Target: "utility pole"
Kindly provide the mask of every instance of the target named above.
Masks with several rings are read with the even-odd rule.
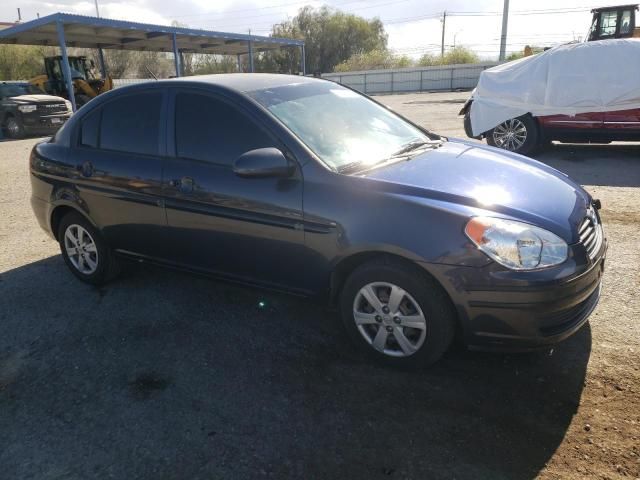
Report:
[[[504,0],[504,5],[502,21],[502,32],[501,37],[500,52],[499,61],[504,61],[506,57],[507,30],[508,25],[509,5],[509,0]]]
[[[445,42],[445,36],[446,20],[447,14],[446,9],[443,13],[442,24],[442,31],[441,52],[441,56],[442,60],[444,58]]]

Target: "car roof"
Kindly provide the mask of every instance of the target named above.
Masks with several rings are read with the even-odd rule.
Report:
[[[169,81],[217,85],[243,93],[266,89],[292,85],[320,83],[327,81],[310,77],[292,75],[259,73],[232,73],[230,74],[216,74],[174,78]]]

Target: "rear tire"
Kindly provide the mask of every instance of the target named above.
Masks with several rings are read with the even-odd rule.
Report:
[[[24,127],[22,121],[18,118],[12,115],[11,115],[6,118],[5,125],[6,131],[8,136],[13,139],[20,139],[24,138],[25,134]]]
[[[523,155],[530,155],[534,153],[538,147],[539,134],[537,124],[531,115],[528,114],[512,119],[506,121],[485,133],[487,143],[491,146],[514,152]]]
[[[345,282],[340,298],[340,310],[342,321],[353,342],[373,358],[390,365],[411,368],[428,366],[439,360],[453,342],[456,317],[450,300],[440,285],[419,268],[391,259],[382,258],[363,265],[354,270]]]
[[[72,212],[64,216],[60,222],[58,230],[58,238],[63,259],[73,274],[82,281],[94,285],[101,285],[114,278],[120,271],[119,264],[101,234],[88,220],[78,213]]]

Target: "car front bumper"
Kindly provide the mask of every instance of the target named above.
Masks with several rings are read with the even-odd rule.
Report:
[[[71,113],[61,113],[59,114],[53,114],[44,116],[42,115],[23,115],[22,118],[25,133],[30,134],[41,134],[46,135],[54,133],[63,126],[66,121],[70,118]]]
[[[432,269],[451,297],[458,312],[466,343],[471,349],[510,351],[522,351],[546,348],[567,338],[579,330],[586,322],[598,303],[600,296],[602,276],[604,272],[606,251],[606,242],[604,242],[599,255],[588,268],[580,273],[572,273],[565,267],[563,275],[550,278],[549,272],[545,272],[550,279],[526,283],[522,281],[522,274],[510,285],[506,281],[494,282],[492,276],[478,268],[441,266]],[[539,272],[530,272],[534,276]]]

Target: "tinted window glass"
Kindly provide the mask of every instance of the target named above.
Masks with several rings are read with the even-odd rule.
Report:
[[[101,110],[97,110],[88,115],[82,120],[81,127],[80,144],[87,147],[98,148],[98,136]]]
[[[143,154],[158,154],[162,92],[151,92],[149,93],[138,93],[121,97],[104,105],[102,109],[102,118],[100,132],[100,147],[104,149]]]
[[[176,154],[181,157],[206,161],[219,164],[232,165],[236,158],[247,151],[259,148],[275,146],[273,140],[257,125],[231,105],[208,96],[195,93],[179,93],[176,97]]]

